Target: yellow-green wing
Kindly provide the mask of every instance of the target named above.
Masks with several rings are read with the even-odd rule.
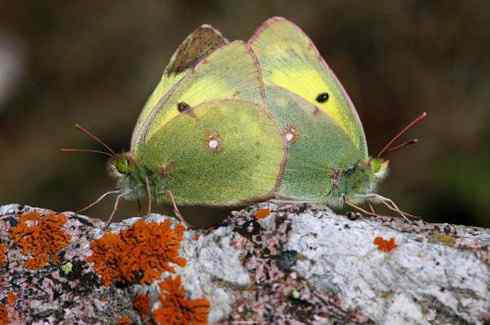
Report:
[[[285,158],[284,144],[276,123],[271,117],[264,107],[243,100],[216,100],[203,103],[192,108],[192,113],[180,113],[155,132],[141,145],[135,156],[136,160],[146,168],[160,174],[164,188],[173,192],[177,205],[233,206],[267,199],[272,196],[279,179]],[[168,203],[168,198],[163,192],[156,196],[159,201]]]
[[[331,194],[334,189],[336,179],[335,175],[352,167],[360,160],[367,158],[353,143],[341,127],[328,115],[301,97],[279,86],[267,86],[266,92],[267,107],[279,125],[282,134],[287,143],[288,158],[281,181],[276,193],[277,198],[302,201],[326,203],[330,205],[336,205],[331,199]]]
[[[163,127],[167,123],[179,114],[179,107],[193,107],[211,100],[228,99],[237,99],[246,100],[260,105],[264,104],[264,94],[263,83],[256,60],[247,44],[240,41],[234,41],[216,50],[197,64],[195,68],[189,71],[184,78],[163,97],[159,101],[156,108],[149,114],[142,126],[143,130],[140,139],[132,149],[133,153],[138,151],[138,143],[144,143]]]
[[[332,71],[320,55],[314,44],[302,30],[292,22],[280,17],[274,17],[263,23],[257,30],[249,42],[259,61],[266,85],[278,85],[302,97],[330,116],[333,121],[346,133],[355,145],[363,154],[367,154],[367,147],[364,132],[357,113],[350,99]]]
[[[161,79],[159,83],[145,104],[134,129],[131,144],[132,149],[140,140],[142,134],[144,122],[150,114],[156,107],[161,98],[173,88],[183,77],[189,73],[189,69],[193,68],[197,63],[218,48],[228,43],[219,31],[209,25],[202,25],[195,30],[185,39],[172,56],[169,63],[165,69]]]

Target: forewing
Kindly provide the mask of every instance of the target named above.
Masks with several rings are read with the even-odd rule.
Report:
[[[168,122],[179,114],[179,103],[192,108],[211,100],[230,99],[239,99],[262,105],[264,104],[263,84],[255,58],[246,44],[240,41],[235,41],[216,50],[203,60],[191,71],[165,96],[158,102],[158,107],[151,112],[143,126],[144,130],[140,142],[144,142],[151,138],[157,132]],[[132,150],[137,151],[137,146]]]
[[[192,108],[192,112],[180,113],[149,137],[137,152],[136,159],[151,171],[162,171],[161,176],[166,188],[172,191],[178,205],[232,206],[263,200],[272,196],[280,176],[285,157],[284,144],[276,123],[264,108],[246,101],[236,100],[219,100],[207,102]],[[157,198],[164,202],[168,202],[168,198],[163,194]]]
[[[301,97],[290,92],[283,88],[276,86],[268,86],[266,90],[267,105],[273,116],[279,125],[284,138],[287,142],[288,157],[281,183],[275,196],[282,198],[302,201],[327,202],[330,192],[335,184],[335,174],[337,170],[344,170],[349,168],[365,157],[357,148],[339,125],[328,115]]]
[[[181,44],[177,49],[171,58],[169,63],[166,68],[159,83],[145,104],[141,112],[133,132],[131,147],[135,147],[140,140],[143,130],[144,123],[150,114],[157,106],[161,98],[165,96],[172,88],[176,86],[183,77],[189,73],[189,69],[191,69],[201,60],[220,47],[228,43],[219,31],[209,25],[202,25],[192,32]]]
[[[219,31],[209,25],[202,25],[189,35],[178,48],[172,57],[165,71],[166,75],[178,74],[194,66],[202,59],[209,55],[210,53],[228,43],[228,42]]]
[[[357,113],[351,101],[339,81],[320,55],[314,44],[302,30],[292,22],[280,17],[275,17],[266,21],[255,33],[249,42],[258,59],[266,84],[280,86],[300,96],[330,116],[333,121],[344,131],[359,150],[367,155],[367,147],[364,132]],[[326,92],[328,99],[323,101]],[[318,97],[323,93],[323,99]]]

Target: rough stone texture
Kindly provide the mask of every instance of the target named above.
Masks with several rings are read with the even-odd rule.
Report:
[[[279,205],[266,202],[235,212],[222,224],[206,230],[187,230],[179,254],[188,261],[186,267],[175,267],[190,298],[207,298],[211,305],[209,323],[331,324],[335,323],[428,324],[484,324],[490,322],[490,229],[427,223],[420,221],[409,223],[399,218],[348,217],[335,214],[328,209],[301,205]],[[17,205],[0,206],[0,242],[8,247],[7,261],[0,269],[0,303],[5,304],[9,293],[15,293],[17,301],[7,309],[11,321],[41,324],[50,323],[83,324],[114,323],[123,315],[129,315],[138,324],[138,315],[132,306],[133,297],[140,292],[156,293],[155,285],[134,285],[103,287],[93,267],[84,259],[91,254],[89,242],[103,235],[103,222],[69,212],[64,229],[71,237],[70,245],[61,253],[61,262],[32,271],[22,267],[26,258],[9,238],[8,229],[16,224],[19,214],[33,208]],[[131,226],[138,218],[132,218],[110,226],[109,231],[117,232]],[[394,240],[395,246],[383,251],[374,242],[376,237]],[[263,207],[271,210],[270,215],[257,220],[254,213]],[[150,215],[144,219],[159,222],[169,217]]]

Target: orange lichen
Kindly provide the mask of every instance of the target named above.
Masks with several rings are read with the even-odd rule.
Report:
[[[6,263],[7,257],[7,247],[5,245],[1,244],[0,245],[0,267],[1,267]]]
[[[160,290],[160,300],[161,306],[153,312],[153,317],[157,324],[186,325],[199,325],[208,324],[209,302],[205,298],[195,299],[187,299],[180,276],[173,278],[169,278],[159,284]]]
[[[7,296],[7,304],[10,305],[14,305],[17,299],[17,298],[16,294],[12,291],[10,291]]]
[[[258,209],[255,213],[255,218],[258,220],[263,219],[270,215],[271,211],[270,209],[266,208],[260,208],[262,209]]]
[[[0,307],[0,325],[7,325],[9,322],[7,309],[5,305],[1,304]]]
[[[149,314],[150,310],[150,301],[148,295],[142,294],[138,294],[133,301],[133,306],[135,310],[139,313],[140,317],[144,319]]]
[[[18,224],[10,230],[10,235],[15,242],[19,245],[23,254],[31,257],[26,263],[26,267],[30,269],[37,269],[47,265],[50,261],[57,264],[59,261],[58,253],[67,246],[70,240],[70,236],[62,229],[67,220],[66,215],[53,213],[47,215],[43,215],[36,211],[32,211],[23,214],[20,216]]]
[[[378,236],[374,239],[373,243],[377,246],[379,250],[387,253],[393,251],[397,246],[394,238],[390,238],[389,240],[386,240],[382,237]]]
[[[14,306],[17,299],[16,294],[12,291],[11,291],[7,294],[6,303],[7,304],[1,304],[0,307],[0,325],[15,324],[19,323],[15,313]]]
[[[129,325],[133,324],[133,323],[130,317],[126,315],[118,319],[117,324],[118,325]]]
[[[183,224],[178,224],[174,229],[171,222],[167,220],[162,223],[148,222],[140,220],[130,228],[122,231],[118,234],[108,233],[91,243],[92,255],[87,258],[88,261],[94,263],[96,271],[102,279],[104,285],[109,285],[114,281],[149,283],[159,277],[162,272],[175,272],[175,268],[169,264],[173,263],[181,266],[186,266],[186,260],[179,256],[178,252],[185,228]]]

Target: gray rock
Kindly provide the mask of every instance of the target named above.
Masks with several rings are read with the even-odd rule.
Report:
[[[335,323],[424,324],[483,324],[490,321],[490,251],[490,229],[426,223],[418,220],[410,223],[398,218],[375,217],[349,219],[328,209],[301,205],[280,205],[266,202],[233,213],[223,224],[207,230],[186,230],[178,253],[188,261],[185,267],[175,266],[175,274],[163,272],[158,281],[148,285],[132,283],[103,286],[93,266],[85,260],[91,255],[90,242],[105,233],[102,222],[69,212],[64,229],[72,239],[63,251],[60,264],[51,263],[37,270],[29,270],[23,265],[27,258],[9,236],[9,231],[18,220],[19,214],[33,208],[17,205],[0,206],[0,242],[8,247],[7,262],[0,268],[1,282],[0,298],[4,304],[8,293],[15,293],[17,302],[7,308],[10,319],[28,323],[90,324],[114,322],[128,314],[137,324],[142,322],[131,303],[137,293],[148,293],[155,309],[158,292],[156,284],[170,275],[180,274],[188,299],[206,298],[210,302],[209,323],[218,323],[331,324]],[[112,225],[107,231],[117,233],[129,227],[141,218],[132,218]],[[255,212],[261,208],[270,208],[270,215],[260,220],[255,220]],[[143,218],[148,222],[161,222],[170,218],[154,214]],[[392,245],[383,250],[374,242],[377,237],[380,241],[393,239]]]

